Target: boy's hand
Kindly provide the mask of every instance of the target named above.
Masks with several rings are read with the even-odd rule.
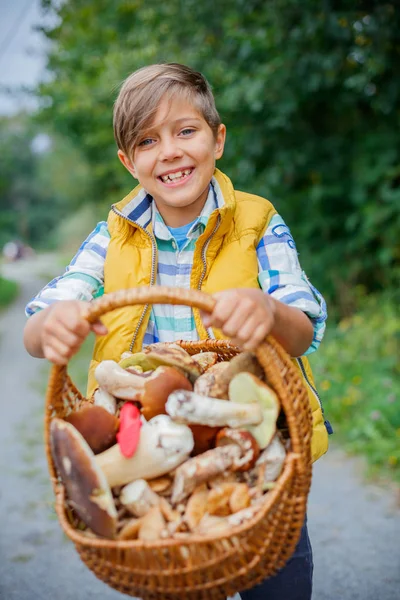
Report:
[[[70,358],[77,353],[80,347],[90,331],[94,331],[98,335],[105,335],[107,331],[106,327],[99,321],[89,324],[83,316],[87,303],[82,301],[74,300],[57,302],[47,309],[48,313],[44,321],[40,335],[41,339],[41,344],[44,357],[55,364],[62,365],[67,364]]]
[[[246,350],[255,350],[271,331],[275,323],[275,305],[272,299],[260,289],[248,288],[238,288],[212,294],[217,301],[213,311],[210,315],[202,314],[203,322],[206,327],[214,327],[220,329],[236,345]]]

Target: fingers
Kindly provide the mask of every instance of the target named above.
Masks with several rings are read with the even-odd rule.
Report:
[[[42,329],[41,336],[41,340],[44,356],[53,363],[61,365],[65,365],[68,361],[79,349],[90,330],[90,326],[88,322],[82,318],[82,310],[81,303],[77,301],[68,301],[58,303],[50,310]]]
[[[109,332],[108,331],[105,325],[99,320],[93,323],[92,323],[90,327],[93,332],[97,335],[105,335]]]
[[[203,315],[203,322],[209,323],[205,326],[212,326],[221,330],[225,336],[229,337],[233,343],[246,350],[255,350],[271,331],[274,324],[274,315],[267,297],[261,290],[251,289],[239,289],[235,290],[229,290],[213,295],[217,302],[211,315]]]

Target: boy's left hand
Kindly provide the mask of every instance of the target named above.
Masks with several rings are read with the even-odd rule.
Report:
[[[261,290],[252,288],[237,288],[212,294],[216,301],[213,312],[209,314],[202,313],[203,322],[206,327],[212,327],[220,329],[237,346],[250,351],[255,350],[271,331],[275,322],[275,305],[273,299]]]

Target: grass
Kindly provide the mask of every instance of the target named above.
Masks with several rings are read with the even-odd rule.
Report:
[[[350,318],[343,320],[335,327],[329,329],[319,351],[312,358],[312,363],[327,417],[331,422],[335,431],[335,437],[347,451],[366,457],[370,475],[387,476],[400,483],[400,317],[398,311],[398,300],[388,294],[365,299],[361,310]]]
[[[0,309],[4,308],[11,304],[15,300],[18,295],[19,289],[17,282],[6,279],[0,276]]]

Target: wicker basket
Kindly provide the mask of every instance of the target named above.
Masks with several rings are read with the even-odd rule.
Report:
[[[267,493],[262,507],[253,519],[225,533],[203,536],[192,535],[187,539],[169,539],[148,543],[139,540],[119,541],[90,537],[75,527],[73,518],[65,503],[65,490],[57,475],[50,451],[49,436],[50,421],[54,417],[62,417],[77,409],[86,401],[70,380],[66,367],[53,366],[50,376],[46,401],[45,430],[46,452],[56,500],[56,511],[65,534],[73,541],[82,560],[97,577],[113,588],[125,594],[149,600],[204,599],[218,600],[253,586],[282,568],[293,552],[298,541],[305,515],[307,499],[311,481],[311,413],[306,389],[288,356],[273,338],[270,338],[257,349],[257,357],[264,370],[268,381],[277,393],[286,416],[291,443],[291,449],[286,458],[284,468],[273,490]],[[214,298],[198,291],[161,287],[128,289],[105,295],[89,304],[87,318],[91,323],[107,312],[127,305],[164,303],[187,305],[206,311],[212,311]],[[220,360],[228,360],[238,353],[238,349],[225,341],[208,340],[197,342],[179,342],[191,355],[203,351],[216,351]]]

